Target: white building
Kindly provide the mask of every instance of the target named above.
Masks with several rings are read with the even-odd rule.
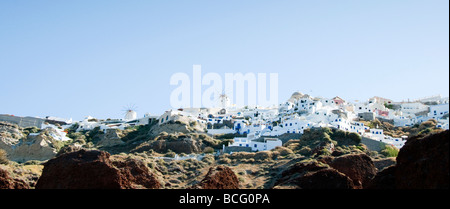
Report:
[[[371,130],[370,129],[369,127],[364,125],[364,123],[358,122],[351,122],[350,128],[349,131],[352,132],[359,133],[361,135],[367,131]]]
[[[233,143],[228,146],[250,147],[253,151],[260,151],[271,150],[278,146],[282,146],[282,141],[276,138],[268,138],[264,137],[259,139],[259,135],[250,134],[246,136],[248,137],[236,137],[233,139]]]
[[[430,110],[428,116],[435,119],[441,118],[443,116],[449,113],[449,104],[439,104],[437,105],[433,105],[429,106]]]
[[[423,104],[419,102],[412,102],[408,103],[402,103],[401,106],[401,110],[403,114],[403,116],[408,116],[415,117],[415,114],[421,112],[428,111],[428,106]]]

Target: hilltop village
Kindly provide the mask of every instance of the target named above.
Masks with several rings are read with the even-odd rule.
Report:
[[[225,188],[231,189],[242,188],[345,188],[349,189],[376,188],[448,188],[448,166],[448,153],[449,99],[435,96],[404,102],[397,102],[379,97],[373,97],[364,102],[349,102],[339,97],[329,98],[314,97],[296,91],[288,100],[274,107],[236,107],[224,93],[220,97],[216,108],[184,108],[168,110],[161,115],[144,114],[141,118],[134,109],[128,109],[122,119],[99,119],[90,116],[79,122],[55,117],[24,117],[0,114],[0,182],[5,182],[0,188],[196,188],[210,189]],[[400,174],[396,181],[400,182],[407,177],[416,179],[412,185],[409,179],[405,187],[391,179]],[[118,178],[105,179],[103,173],[110,173]],[[429,176],[430,182],[422,186],[424,176]],[[429,173],[430,169],[444,173]],[[127,179],[118,183],[116,179]]]
[[[204,132],[211,136],[230,134],[237,136],[227,145],[223,145],[223,150],[230,148],[234,151],[260,151],[273,149],[284,142],[276,137],[287,134],[303,134],[305,129],[327,127],[355,133],[364,138],[381,142],[401,148],[409,136],[386,133],[380,125],[389,123],[391,127],[412,127],[428,120],[433,119],[436,123],[436,128],[449,129],[449,98],[438,95],[409,101],[395,102],[389,99],[375,96],[363,102],[349,102],[337,96],[333,98],[312,97],[311,95],[295,92],[287,101],[272,107],[238,107],[231,105],[229,97],[222,93],[215,108],[189,108],[171,109],[160,115],[151,115],[147,113],[141,117],[132,109],[128,109],[123,119],[99,119],[88,116],[83,120],[77,122],[54,117],[39,118],[27,117],[19,117],[11,115],[0,115],[0,121],[11,122],[25,128],[34,126],[43,129],[48,128],[53,129],[53,136],[57,139],[62,141],[71,140],[67,136],[67,130],[75,127],[76,132],[98,129],[106,133],[110,129],[117,129],[124,130],[131,127],[146,125],[153,123],[159,125],[183,121],[188,124],[195,125]]]

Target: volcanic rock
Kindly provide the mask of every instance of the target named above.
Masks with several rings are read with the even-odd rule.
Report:
[[[355,188],[362,189],[371,179],[375,177],[377,170],[372,160],[368,155],[364,154],[349,154],[338,157],[334,158],[329,164],[333,168],[344,174],[350,178],[355,186]]]
[[[144,188],[160,188],[160,184],[153,175],[143,163],[130,159],[128,161],[114,162],[110,161],[110,154],[103,151],[81,149],[83,150],[63,154],[51,160],[44,164],[43,172],[36,185],[36,189],[121,189]]]
[[[354,188],[353,181],[349,177],[333,168],[330,168],[328,165],[314,161],[310,162],[298,162],[281,173],[281,178],[276,181],[274,188],[281,188],[286,187],[304,189],[350,189]]]
[[[442,132],[425,136],[419,136],[410,138],[400,150],[396,160],[396,165],[388,168],[379,173],[372,181],[368,188],[379,189],[384,189],[388,188],[395,189],[448,189],[449,187],[450,176],[449,172],[449,130],[447,130]]]
[[[225,166],[220,165],[216,167],[211,167],[203,180],[197,184],[191,187],[191,189],[239,189],[239,181],[236,175],[230,168]]]

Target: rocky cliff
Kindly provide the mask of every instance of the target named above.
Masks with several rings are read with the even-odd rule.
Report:
[[[21,162],[25,162],[31,160],[38,160],[42,161],[47,160],[55,156],[59,148],[62,146],[63,142],[57,140],[53,138],[55,131],[50,128],[42,130],[40,133],[33,133],[26,135],[23,133],[22,129],[15,125],[4,123],[0,123],[0,148],[6,151],[8,159],[14,161]]]

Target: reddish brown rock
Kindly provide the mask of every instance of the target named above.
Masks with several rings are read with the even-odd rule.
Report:
[[[6,170],[0,168],[0,189],[30,189],[30,188],[23,180],[17,179],[13,179]]]
[[[401,189],[432,189],[449,188],[449,181],[450,177],[449,172],[449,130],[440,133],[429,135],[425,137],[417,137],[409,139],[399,152],[395,171],[396,183],[396,188]]]
[[[110,160],[110,154],[106,152],[94,150],[83,150],[75,152],[66,153],[48,161],[44,166],[43,172],[36,185],[36,189],[120,189],[143,188],[160,188],[160,184],[156,180],[153,175],[143,163],[135,162],[131,160],[128,162],[117,162],[116,165]]]
[[[190,188],[194,189],[239,189],[239,181],[236,175],[229,167],[223,166],[219,166],[210,168],[205,178],[199,183]]]
[[[318,171],[308,173],[303,176],[297,180],[299,187],[303,189],[353,189],[354,187],[351,179],[345,175],[332,168],[328,168],[326,169],[322,169]]]
[[[400,150],[396,160],[396,165],[386,168],[373,179],[368,188],[373,189],[448,189],[449,187],[450,176],[449,172],[449,129],[440,133],[425,136],[411,137]]]
[[[132,184],[128,185],[124,188],[143,188],[154,189],[161,188],[161,186],[149,169],[145,166],[144,162],[136,160],[126,159],[120,160],[116,159],[113,163],[114,166],[120,170],[122,175]]]
[[[279,178],[273,187],[275,188],[291,187],[302,189],[350,189],[354,188],[353,181],[348,177],[341,173],[335,169],[331,168],[325,164],[313,161],[311,162],[303,162],[297,163],[290,167],[286,170],[282,172],[280,180]]]
[[[368,189],[395,189],[396,185],[395,184],[395,171],[396,167],[395,166],[391,166],[387,168],[386,168],[377,174],[365,188]]]
[[[353,182],[356,189],[361,189],[371,181],[371,179],[375,177],[377,170],[371,158],[365,154],[350,154],[334,158],[331,162],[328,163],[330,166],[349,177]]]

